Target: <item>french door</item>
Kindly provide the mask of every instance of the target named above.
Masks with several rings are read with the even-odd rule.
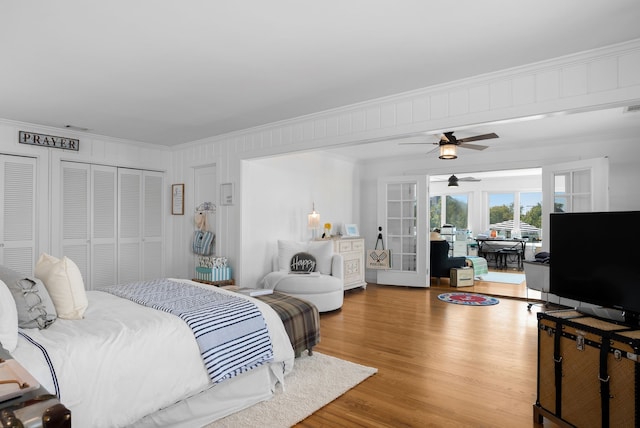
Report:
[[[378,182],[378,223],[382,228],[381,232],[387,249],[391,250],[391,269],[377,271],[377,280],[379,284],[404,286],[423,287],[429,287],[427,263],[429,253],[427,245],[428,223],[427,217],[428,185],[427,176],[382,177]]]
[[[556,212],[582,212],[609,211],[609,163],[608,158],[595,158],[552,165],[542,168],[543,203],[543,215],[542,220],[544,248],[548,250],[549,236],[549,222],[550,214]]]

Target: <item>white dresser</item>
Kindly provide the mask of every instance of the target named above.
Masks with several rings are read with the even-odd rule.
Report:
[[[364,239],[360,238],[342,238],[340,239],[333,239],[334,245],[334,252],[341,254],[344,260],[344,289],[346,290],[361,287],[366,289],[364,258],[365,251],[364,246]]]

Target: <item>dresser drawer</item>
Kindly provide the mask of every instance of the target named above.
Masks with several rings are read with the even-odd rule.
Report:
[[[352,243],[351,250],[353,251],[360,251],[364,250],[364,241],[362,240],[351,241],[351,245]]]
[[[352,251],[352,243],[351,241],[341,240],[339,241],[338,242],[338,252],[340,253]]]

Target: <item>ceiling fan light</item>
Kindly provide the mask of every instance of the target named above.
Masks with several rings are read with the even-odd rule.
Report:
[[[457,149],[456,145],[452,144],[442,144],[444,145],[440,145],[440,154],[439,159],[449,160],[458,158],[457,157]]]

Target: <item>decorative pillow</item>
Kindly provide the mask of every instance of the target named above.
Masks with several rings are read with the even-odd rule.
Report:
[[[293,256],[290,262],[290,271],[298,273],[310,273],[316,271],[316,260],[314,256],[308,253],[304,252],[300,252]]]
[[[0,266],[0,278],[8,288],[12,294],[18,317],[18,325],[22,328],[34,328],[45,329],[57,319],[55,308],[47,291],[42,282],[34,278],[29,278],[24,275],[5,266]]]
[[[0,343],[8,352],[13,352],[17,346],[18,336],[18,316],[15,302],[11,292],[3,281],[0,278]]]
[[[307,251],[307,243],[305,242],[288,241],[284,240],[278,240],[278,266],[280,271],[284,271],[288,272],[290,269],[290,262],[293,256],[298,253]]]
[[[316,258],[317,265],[316,270],[323,274],[328,275],[332,274],[333,242],[328,240],[326,241],[312,241],[308,243],[308,247],[307,251]]]
[[[40,257],[36,266],[36,276],[43,281],[45,286],[49,293],[59,317],[65,319],[82,319],[88,305],[88,302],[81,273],[76,264],[66,256],[61,259],[43,253]]]

